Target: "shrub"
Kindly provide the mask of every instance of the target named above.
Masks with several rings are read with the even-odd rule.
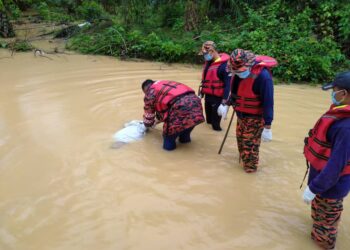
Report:
[[[100,4],[94,1],[83,1],[82,5],[77,8],[77,12],[78,16],[86,20],[91,21],[92,21],[104,18],[107,14],[103,8]]]
[[[13,20],[17,20],[21,15],[21,12],[17,5],[13,3],[11,3],[7,5],[7,9],[10,16]],[[1,3],[0,5],[0,10],[1,8]],[[4,9],[4,6],[3,7]]]
[[[51,14],[48,6],[46,2],[42,2],[38,4],[37,10],[38,12],[40,17],[44,20],[51,20]]]
[[[19,40],[21,41],[16,41],[11,47],[12,50],[20,52],[30,51],[34,48],[33,47],[29,42],[24,40]]]

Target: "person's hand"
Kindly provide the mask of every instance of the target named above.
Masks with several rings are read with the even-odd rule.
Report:
[[[229,107],[229,106],[222,104],[220,104],[217,110],[217,114],[223,118],[225,120],[227,119],[227,115]]]
[[[314,198],[315,198],[316,194],[313,193],[309,188],[309,187],[308,185],[305,189],[302,197],[305,203],[309,205]]]
[[[156,118],[154,124],[153,122],[152,128],[155,128],[157,124],[161,123],[161,121]]]
[[[264,142],[268,142],[272,140],[272,130],[271,128],[267,128],[265,127],[262,133],[262,139]]]

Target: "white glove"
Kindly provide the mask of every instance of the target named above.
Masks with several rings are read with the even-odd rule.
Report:
[[[137,129],[139,133],[144,134],[147,130],[146,125],[145,127],[144,123],[141,123],[137,125]]]
[[[223,117],[224,121],[225,120],[227,119],[227,115],[229,108],[229,106],[222,104],[220,104],[217,110],[217,114],[222,117]]]
[[[305,189],[302,197],[304,201],[306,204],[310,204],[313,199],[315,198],[316,194],[313,193],[309,188],[309,187],[308,185]]]
[[[262,134],[262,139],[264,142],[268,142],[272,140],[272,129],[270,129],[264,128]]]

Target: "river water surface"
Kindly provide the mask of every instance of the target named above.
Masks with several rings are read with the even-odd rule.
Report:
[[[184,65],[168,65],[152,62],[126,62],[107,57],[76,55],[47,55],[53,60],[43,57],[36,57],[31,53],[16,54],[11,58],[7,51],[0,50],[0,249],[32,250],[153,250],[184,249],[188,250],[275,249],[317,249],[308,237],[311,228],[310,207],[303,203],[299,186],[305,172],[305,163],[302,153],[303,139],[316,120],[330,105],[330,93],[322,92],[319,88],[304,86],[275,86],[275,120],[273,124],[273,142],[261,144],[260,170],[255,174],[246,174],[239,166],[233,126],[221,155],[217,153],[225,132],[214,132],[205,123],[196,127],[192,135],[192,143],[178,146],[177,150],[170,152],[162,150],[161,126],[149,132],[143,140],[115,149],[110,148],[113,133],[120,129],[125,122],[135,119],[142,119],[143,107],[143,94],[139,85],[146,79],[168,79],[183,82],[196,89],[200,79],[200,69]],[[350,198],[343,203],[345,208],[339,230],[337,249],[350,249]],[[226,129],[228,125],[228,120],[221,125]]]

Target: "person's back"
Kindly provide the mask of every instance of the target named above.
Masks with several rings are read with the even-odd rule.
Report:
[[[156,117],[161,122],[163,122],[163,136],[164,140],[163,144],[163,148],[167,150],[172,150],[176,148],[176,140],[178,136],[181,143],[188,143],[191,141],[190,134],[194,127],[204,121],[202,107],[200,99],[196,95],[193,89],[184,84],[172,81],[164,80],[157,81],[147,80],[142,83],[142,88],[145,94],[144,101],[144,123],[146,127],[152,127],[156,122]]]

